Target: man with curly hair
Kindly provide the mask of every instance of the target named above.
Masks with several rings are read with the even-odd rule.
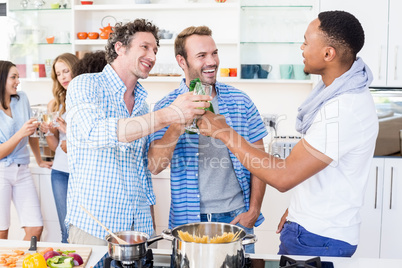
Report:
[[[373,79],[370,69],[357,54],[364,45],[364,32],[360,23],[352,14],[342,11],[327,11],[319,14],[317,18],[310,23],[305,34],[305,40],[301,47],[305,65],[304,72],[321,75],[322,79],[299,108],[295,128],[304,136],[286,159],[276,159],[272,156],[254,148],[232,129],[227,125],[223,117],[207,113],[198,121],[201,134],[212,136],[222,141],[241,160],[245,167],[263,181],[282,192],[294,188],[289,207],[284,214],[278,227],[281,242],[278,254],[297,255],[351,257],[356,250],[359,240],[360,217],[359,212],[362,205],[379,126],[376,111],[369,87]]]
[[[66,224],[69,228],[69,243],[105,245],[106,231],[87,215],[80,206],[84,207],[113,232],[131,230],[143,232],[151,236],[154,231],[150,208],[155,202],[150,173],[147,168],[147,153],[149,145],[148,135],[171,124],[189,122],[196,116],[202,115],[205,111],[196,107],[208,107],[211,97],[186,94],[164,109],[150,113],[145,101],[147,93],[137,79],[146,79],[155,63],[159,45],[158,28],[150,22],[143,19],[137,19],[132,22],[116,25],[108,40],[106,48],[106,58],[108,63],[101,73],[83,74],[73,79],[69,86],[67,100],[67,127],[68,157],[70,173],[68,192]]]

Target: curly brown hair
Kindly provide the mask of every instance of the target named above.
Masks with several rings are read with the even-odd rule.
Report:
[[[137,32],[147,32],[152,33],[156,40],[157,45],[159,48],[158,27],[153,24],[145,19],[136,19],[132,22],[129,22],[125,24],[119,23],[115,25],[113,33],[110,34],[106,47],[105,46],[106,52],[106,59],[108,63],[112,63],[118,56],[115,50],[115,44],[120,41],[124,47],[129,47],[132,40],[134,36]]]
[[[74,55],[70,53],[64,53],[55,58],[52,67],[51,77],[53,81],[53,86],[52,93],[53,91],[54,101],[52,107],[49,108],[52,112],[61,110],[60,111],[60,115],[64,114],[66,111],[65,103],[67,90],[61,85],[57,78],[57,75],[55,69],[55,64],[58,62],[62,62],[66,64],[72,73],[73,67],[78,61],[78,58]],[[61,109],[60,109],[60,105],[62,105]]]

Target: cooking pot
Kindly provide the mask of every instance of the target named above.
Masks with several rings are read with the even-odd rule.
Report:
[[[127,244],[119,244],[114,237],[109,234],[104,238],[108,243],[108,252],[111,258],[115,260],[120,261],[124,264],[126,263],[129,264],[133,262],[141,259],[146,256],[148,246],[157,241],[163,239],[162,235],[150,239],[148,234],[140,232],[134,231],[120,231],[113,234],[129,243]]]
[[[173,230],[167,229],[162,232],[163,239],[172,240],[173,258],[173,267],[190,268],[203,268],[224,267],[237,268],[243,267],[244,263],[244,245],[255,243],[257,241],[257,237],[252,234],[248,234],[240,227],[231,224],[212,222],[201,222],[199,223],[192,223],[176,227]],[[235,234],[240,231],[238,238],[233,241],[226,243],[210,243],[206,244],[191,242],[186,242],[180,239],[178,231],[188,232],[191,235],[195,235],[200,237],[207,235],[211,238],[215,236],[215,235],[220,236],[225,232],[232,232]]]

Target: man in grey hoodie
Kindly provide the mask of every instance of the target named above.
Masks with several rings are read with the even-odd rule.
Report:
[[[335,256],[350,257],[355,253],[359,239],[360,216],[359,211],[363,203],[364,194],[378,131],[378,121],[373,100],[368,88],[373,79],[370,69],[357,54],[364,45],[364,32],[360,23],[353,15],[343,11],[329,11],[320,13],[317,18],[310,23],[305,34],[305,40],[301,47],[303,54],[306,73],[321,75],[322,79],[299,108],[296,125],[297,130],[304,137],[295,147],[286,159],[276,159],[271,155],[253,147],[227,125],[223,116],[206,113],[198,123],[201,134],[219,139],[241,160],[242,164],[260,179],[282,192],[294,188],[290,205],[282,218],[277,231],[281,233],[281,242],[278,254],[323,256]]]

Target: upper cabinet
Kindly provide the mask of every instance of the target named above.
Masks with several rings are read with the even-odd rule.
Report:
[[[214,39],[219,50],[220,62],[219,79],[224,82],[237,81],[243,78],[277,82],[281,79],[287,82],[312,82],[309,76],[305,76],[301,47],[304,33],[310,21],[315,18],[318,11],[318,0],[229,0],[225,2],[213,0],[117,0],[112,3],[108,0],[81,1],[77,0],[56,0],[52,1],[34,0],[10,0],[9,15],[16,23],[16,37],[11,46],[11,60],[17,63],[23,77],[36,79],[43,76],[44,65],[62,53],[69,52],[81,55],[85,52],[104,49],[108,40],[100,38],[101,28],[131,21],[137,18],[146,18],[160,28],[160,45],[156,63],[147,81],[178,81],[183,73],[176,62],[174,52],[174,39],[185,27],[205,25],[212,29]],[[48,43],[46,38],[54,36],[54,41],[50,38]]]
[[[39,0],[31,1],[22,0],[20,1],[10,1],[8,14],[13,23],[15,35],[11,40],[10,55],[10,60],[16,64],[20,72],[20,78],[36,79],[46,77],[46,64],[62,53],[67,52],[74,53],[73,45],[71,41],[71,34],[73,19],[73,15],[70,3],[63,1],[57,1],[53,4]]]
[[[269,75],[271,79],[295,79],[297,80],[308,79],[303,73],[303,63],[302,52],[300,48],[304,41],[304,34],[310,22],[316,17],[318,10],[318,1],[312,0],[241,0],[240,45],[240,60],[243,65],[259,64],[264,65],[268,64],[272,66],[272,70]],[[242,69],[248,68],[247,66],[243,66]]]
[[[374,76],[374,80],[371,86],[402,86],[402,36],[400,33],[400,27],[402,24],[402,16],[399,14],[402,9],[402,1],[398,0],[355,0],[352,5],[350,0],[321,0],[321,11],[330,10],[344,10],[350,12],[358,18],[364,28],[365,34],[365,44],[362,50],[359,54],[372,70]]]

